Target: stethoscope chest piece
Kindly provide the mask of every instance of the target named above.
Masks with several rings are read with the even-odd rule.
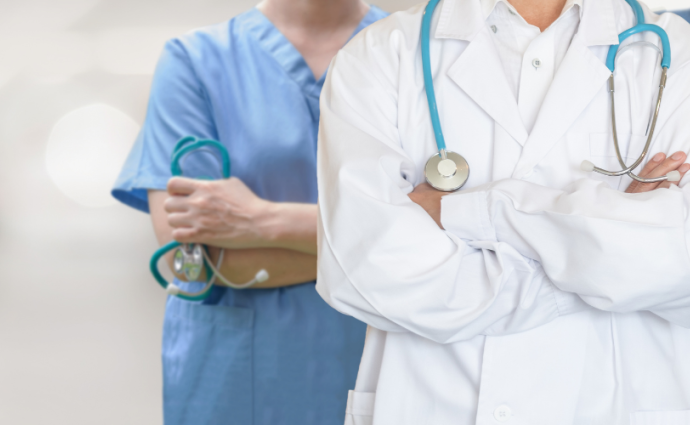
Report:
[[[470,171],[468,162],[460,155],[454,152],[447,151],[445,154],[446,158],[444,159],[441,152],[434,154],[427,162],[425,168],[425,177],[427,182],[434,188],[441,191],[450,192],[460,189],[468,180]]]
[[[178,274],[184,274],[184,275],[188,281],[195,281],[199,279],[204,265],[204,259],[201,244],[183,244],[175,251],[173,264],[175,272]]]

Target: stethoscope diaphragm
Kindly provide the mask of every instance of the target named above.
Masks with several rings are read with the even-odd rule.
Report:
[[[450,192],[460,189],[468,180],[470,171],[468,162],[460,155],[454,152],[446,151],[445,154],[446,158],[443,158],[441,152],[435,153],[427,162],[425,168],[425,177],[427,182],[434,188],[441,191]]]
[[[197,281],[201,274],[204,265],[203,248],[200,244],[183,244],[175,251],[173,265],[174,271],[178,274],[183,274],[188,281]]]

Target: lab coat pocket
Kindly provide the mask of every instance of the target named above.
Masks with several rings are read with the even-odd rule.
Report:
[[[164,413],[165,425],[220,424],[230,420],[234,423],[252,423],[252,340],[254,313],[251,309],[214,305],[204,305],[171,298],[167,305],[163,337]]]
[[[690,410],[684,411],[654,411],[636,412],[631,415],[631,425],[686,425],[690,424]]]
[[[373,418],[375,397],[375,393],[353,391],[349,391],[347,403],[346,416],[345,425],[373,425]]]
[[[617,156],[612,134],[610,133],[591,133],[589,142],[590,152],[590,160],[597,166],[606,170],[613,171],[617,171],[622,169]],[[618,137],[620,152],[625,161],[628,165],[632,164],[638,158],[642,151],[646,140],[645,136],[626,134],[619,134]],[[612,188],[625,189],[632,180],[628,177],[612,177],[606,176],[596,173],[592,173],[592,178],[607,182]],[[641,167],[637,169],[639,171]]]

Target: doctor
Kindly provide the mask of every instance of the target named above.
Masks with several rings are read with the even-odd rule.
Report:
[[[432,22],[431,63],[447,148],[466,157],[472,172],[463,190],[445,196],[424,186],[424,164],[436,150],[422,76],[420,29],[425,4],[391,16],[361,33],[335,58],[324,89],[318,159],[320,256],[317,290],[331,306],[370,324],[355,391],[349,395],[346,424],[387,425],[416,424],[625,425],[687,425],[690,421],[690,187],[681,179],[680,186],[632,187],[624,193],[631,180],[607,177],[580,170],[583,159],[614,170],[618,165],[613,145],[605,59],[609,46],[618,43],[618,34],[635,25],[635,16],[625,0],[443,0]],[[647,158],[644,175],[662,175],[674,168],[687,173],[686,154],[690,149],[690,26],[672,13],[657,16],[644,7],[646,20],[667,30],[674,56],[652,150],[672,155]],[[661,70],[656,50],[637,46],[619,55],[616,70],[617,119],[623,154],[633,161],[641,150]],[[644,34],[630,39],[660,43],[654,34]]]

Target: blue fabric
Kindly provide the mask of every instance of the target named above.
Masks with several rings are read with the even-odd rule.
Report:
[[[112,193],[117,199],[139,210],[148,211],[146,189],[164,189],[170,176],[170,157],[178,139],[188,135],[219,140],[230,152],[233,175],[241,179],[262,198],[277,201],[316,203],[317,195],[315,166],[320,94],[325,78],[316,80],[300,54],[256,8],[227,22],[190,33],[167,43],[153,81],[147,117],[140,134]],[[347,391],[353,388],[364,342],[365,325],[326,306],[311,282],[287,288],[238,291],[217,287],[204,303],[187,302],[174,297],[168,298],[163,333],[164,415],[166,425],[206,424],[317,425],[343,424]],[[182,165],[186,176],[207,176],[219,167],[210,152],[188,157]],[[387,14],[373,6],[356,30],[359,31]],[[201,283],[176,283],[187,290],[199,290]]]

